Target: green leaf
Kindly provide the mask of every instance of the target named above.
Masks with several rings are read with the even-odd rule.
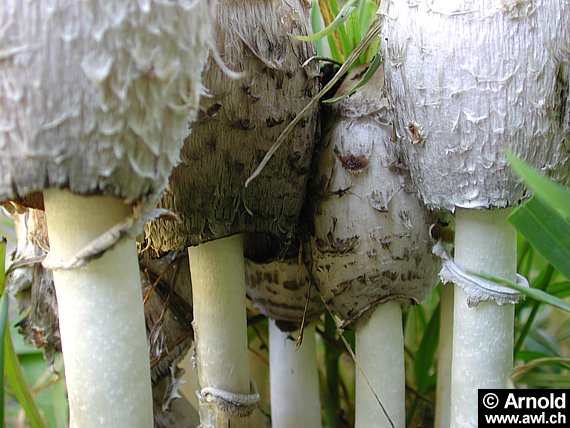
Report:
[[[561,273],[570,279],[570,224],[560,216],[560,214],[550,207],[542,202],[536,195],[514,211],[508,219],[517,229],[533,246],[540,253]]]
[[[561,374],[555,373],[533,373],[535,372],[527,374],[517,381],[519,383],[523,383],[528,385],[532,388],[557,389],[570,389],[570,375]]]
[[[4,416],[4,409],[5,405],[4,392],[5,389],[4,384],[4,366],[5,356],[4,341],[0,339],[0,428],[3,428],[5,419]],[[3,293],[0,299],[0,337],[4,337],[6,330],[7,323],[8,319],[8,299],[5,293]],[[0,275],[4,276],[3,271],[0,271]]]
[[[0,302],[0,338],[3,338],[5,334],[8,318],[8,298],[4,292],[5,282],[5,262],[6,240],[1,238],[0,243],[0,291],[1,295]],[[5,404],[4,391],[5,390],[4,383],[4,366],[5,356],[4,341],[0,339],[0,428],[4,427],[5,418],[4,413]]]
[[[3,333],[0,337],[2,341],[2,360],[4,364],[6,378],[7,378],[17,399],[24,410],[28,418],[32,428],[44,428],[45,424],[41,416],[22,373],[19,361],[14,349],[9,328],[6,329],[9,300],[4,292],[5,282],[5,241],[0,242],[0,292],[2,292],[2,299],[0,305],[0,316],[4,320]],[[2,409],[4,408],[2,401]]]
[[[570,312],[570,304],[563,300],[557,298],[543,291],[529,287],[522,286],[496,277],[476,272],[470,272],[473,274],[494,282],[516,290],[524,294],[528,297],[540,302],[545,303],[567,312]]]
[[[30,390],[22,373],[18,358],[14,350],[9,329],[6,330],[4,337],[6,376],[18,401],[24,410],[28,418],[32,428],[42,428],[46,426],[40,414]]]
[[[382,58],[380,54],[377,54],[365,73],[361,80],[352,88],[348,91],[341,95],[327,100],[324,100],[323,103],[330,104],[335,103],[341,100],[350,96],[369,81],[380,66],[382,62]]]
[[[550,294],[557,297],[561,299],[565,299],[569,297],[570,297],[570,281],[565,281],[557,283],[551,285],[548,290],[549,294]]]
[[[543,352],[527,350],[523,350],[518,353],[516,358],[525,362],[527,362],[538,359],[543,358],[553,358],[551,355]],[[553,357],[556,358],[558,357]]]
[[[436,351],[438,343],[438,334],[440,323],[440,305],[438,305],[434,311],[426,328],[423,334],[422,340],[416,354],[417,355],[414,366],[414,372],[417,388],[419,393],[424,393],[433,385],[433,375],[430,374],[430,370],[434,363]]]
[[[541,306],[541,302],[534,301],[531,311],[523,328],[516,342],[514,349],[515,356],[520,351],[532,327]],[[545,291],[548,289],[554,273],[554,269],[550,263],[541,273],[531,286],[536,289]]]
[[[335,18],[331,24],[326,27],[322,30],[310,36],[294,36],[298,40],[308,42],[312,42],[323,39],[325,37],[333,33],[335,30],[340,29],[341,25],[346,21],[356,8],[352,6],[356,0],[349,0]],[[347,42],[345,39],[343,42],[343,47]],[[346,33],[344,33],[345,38],[346,40]],[[342,34],[341,36],[341,42],[342,40]]]
[[[323,30],[322,18],[320,12],[319,6],[318,4],[318,0],[313,0],[313,6],[311,12],[311,26],[314,33],[317,33]],[[317,56],[325,57],[326,53],[325,44],[324,40],[316,40],[315,43],[317,52]]]
[[[570,191],[564,187],[558,184],[537,172],[536,170],[526,163],[519,159],[511,153],[507,151],[506,156],[510,163],[512,168],[520,175],[528,186],[543,203],[554,209],[562,211],[566,216],[570,216]]]

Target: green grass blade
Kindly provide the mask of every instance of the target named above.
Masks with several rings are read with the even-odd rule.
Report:
[[[518,380],[518,383],[523,383],[528,385],[532,388],[549,389],[570,389],[570,375],[555,373],[528,373]]]
[[[3,428],[5,419],[4,412],[5,403],[4,392],[5,388],[4,383],[4,365],[5,357],[4,359],[5,352],[4,345],[4,341],[0,340],[0,428]],[[4,337],[6,330],[7,323],[8,317],[8,299],[5,293],[0,297],[0,337]],[[3,272],[1,275],[3,276]]]
[[[339,388],[340,382],[339,363],[339,359],[342,352],[338,347],[334,345],[331,341],[335,340],[336,330],[336,325],[333,318],[329,313],[325,313],[324,327],[324,331],[327,338],[324,342],[325,350],[325,365],[326,379],[327,399],[325,405],[325,412],[326,426],[332,428],[341,428],[341,423],[337,413],[340,408],[340,393]]]
[[[298,40],[308,42],[312,42],[323,39],[325,37],[331,34],[336,30],[341,28],[342,24],[346,21],[355,10],[355,6],[352,6],[356,0],[349,0],[340,12],[335,18],[331,24],[326,27],[322,30],[310,36],[293,36]],[[341,43],[342,41],[342,36],[339,30],[339,34],[341,37]],[[345,39],[346,37],[346,33],[344,33]],[[344,42],[343,45],[344,48]]]
[[[515,357],[521,349],[535,320],[541,305],[540,302],[535,301],[526,322],[521,331],[517,340],[516,344],[514,348]],[[533,288],[540,290],[546,291],[548,288],[554,273],[554,269],[550,263],[542,273],[539,276],[533,285]]]
[[[341,100],[350,96],[369,81],[380,66],[382,62],[382,58],[381,55],[376,55],[376,56],[370,65],[362,78],[355,86],[345,93],[339,96],[323,101],[323,103],[330,104],[335,103]]]
[[[428,324],[423,333],[423,336],[416,355],[419,356],[415,359],[414,368],[414,373],[416,381],[416,387],[419,393],[425,393],[435,383],[435,376],[429,372],[434,363],[436,351],[438,343],[438,334],[440,323],[440,305],[438,305],[432,314]]]
[[[7,329],[4,336],[5,360],[5,364],[6,376],[12,388],[14,395],[24,410],[32,428],[43,428],[46,426],[43,420],[25,379],[22,373],[20,365],[12,343],[9,329]]]
[[[570,281],[562,281],[564,282],[559,282],[551,285],[548,290],[550,294],[561,299],[565,299],[569,297],[570,297]]]
[[[566,216],[570,217],[570,191],[564,187],[544,176],[539,173],[529,165],[519,159],[511,153],[506,153],[507,158],[511,164],[511,166],[523,179],[530,189],[534,192],[535,196],[547,205],[557,210],[564,212]]]
[[[32,428],[44,428],[45,424],[41,416],[22,373],[19,361],[14,349],[9,329],[5,327],[7,323],[8,304],[9,302],[4,292],[5,282],[5,241],[0,243],[0,292],[2,292],[2,300],[0,310],[0,314],[6,322],[4,324],[4,331],[2,337],[2,352],[5,374],[17,399],[24,410],[28,418]]]
[[[473,274],[505,286],[516,290],[530,298],[535,300],[552,306],[567,312],[570,312],[570,303],[555,297],[541,290],[533,288],[521,286],[499,278],[476,272],[470,272]]]
[[[337,31],[341,44],[343,50],[342,55],[342,63],[347,59],[354,49],[356,45],[351,47],[350,43],[350,39],[348,35],[344,26],[340,26]],[[340,9],[336,0],[328,0],[332,11],[335,17],[342,13],[342,9]],[[343,6],[343,10],[348,4],[353,5],[357,0],[351,1],[350,0]]]
[[[8,298],[4,292],[5,282],[5,264],[6,240],[2,237],[0,240],[0,292],[1,296],[0,301],[0,338],[4,337],[6,330],[8,315]],[[5,405],[4,392],[5,388],[4,383],[4,366],[5,356],[4,341],[0,339],[0,428],[3,428],[5,423],[5,418],[4,411]]]
[[[318,0],[313,0],[313,6],[311,12],[311,25],[313,33],[317,33],[323,30],[323,25],[322,18],[318,4]],[[316,48],[317,52],[317,56],[323,57],[328,55],[325,44],[325,41],[320,39],[315,41]]]
[[[546,258],[558,271],[570,279],[570,240],[570,224],[566,221],[553,209],[544,203],[536,195],[513,212],[508,219],[526,239],[532,244],[534,248]]]

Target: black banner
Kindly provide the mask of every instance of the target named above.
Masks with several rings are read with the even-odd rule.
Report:
[[[478,394],[478,428],[495,427],[499,428],[525,426],[534,427],[570,427],[570,395],[568,390],[542,389],[479,389]]]

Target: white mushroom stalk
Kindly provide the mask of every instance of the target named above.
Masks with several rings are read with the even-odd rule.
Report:
[[[247,322],[245,314],[245,277],[241,235],[236,235],[189,248],[190,267],[192,275],[192,284],[194,320],[193,324],[196,343],[196,357],[199,362],[198,376],[201,387],[200,416],[202,427],[248,426],[243,417],[249,416],[258,404],[259,396],[250,382],[247,348]]]
[[[311,238],[313,274],[325,302],[348,324],[356,322],[357,347],[356,354],[362,373],[357,376],[356,397],[356,427],[405,425],[404,400],[404,361],[401,310],[411,303],[418,303],[429,294],[436,282],[437,262],[431,251],[432,244],[429,235],[429,218],[417,198],[406,190],[406,179],[396,151],[397,146],[393,138],[391,111],[383,92],[383,74],[380,70],[363,89],[334,107],[331,128],[324,140],[324,146],[318,158],[315,184],[314,234]],[[363,72],[358,69],[346,78],[350,87],[354,75]]]
[[[282,331],[274,320],[270,320],[269,328],[270,348],[270,387],[272,428],[288,428],[297,427],[318,428],[322,427],[319,393],[318,371],[316,355],[315,328],[315,323],[305,326],[303,334],[303,340],[300,346],[296,347],[296,340],[300,332],[298,330],[291,332]]]
[[[453,287],[449,285],[441,288],[440,301],[440,318],[439,339],[437,355],[437,378],[436,391],[435,428],[447,428],[451,426],[450,420],[451,406],[451,380],[453,341],[454,293]]]
[[[47,263],[54,271],[72,427],[126,426],[149,427],[153,425],[149,364],[135,243],[134,239],[147,215],[147,208],[163,189],[173,166],[179,159],[179,152],[189,119],[196,113],[200,87],[200,73],[207,57],[208,7],[205,1],[78,1],[34,2],[7,0],[0,7],[3,50],[0,74],[0,202],[12,201],[38,208],[47,208],[51,254]]]
[[[308,33],[308,8],[304,2],[222,0],[219,5],[216,20],[216,40],[221,60],[212,56],[204,74],[204,84],[210,95],[202,99],[200,119],[185,142],[181,155],[183,160],[170,177],[169,189],[160,204],[175,212],[180,222],[161,222],[148,226],[146,232],[149,251],[158,254],[177,248],[192,247],[189,252],[193,283],[195,319],[197,334],[197,362],[203,405],[202,423],[223,426],[231,419],[235,427],[234,417],[252,412],[251,397],[257,394],[250,387],[247,363],[245,280],[243,273],[243,250],[241,238],[233,236],[245,232],[266,233],[286,243],[294,236],[304,197],[317,122],[316,110],[309,114],[302,126],[298,126],[289,139],[290,144],[275,157],[261,176],[247,189],[244,184],[281,131],[304,106],[317,90],[318,67],[316,63],[304,64],[314,53],[310,46],[290,36]],[[242,259],[242,269],[234,272],[227,270],[229,264],[224,257],[230,257],[227,249],[216,259],[212,248],[233,248],[232,260]],[[221,61],[240,75],[231,77],[220,66]],[[198,260],[206,261],[210,272],[203,268],[197,273]],[[233,407],[214,397],[232,397]],[[230,289],[235,299],[231,306],[225,298]],[[209,359],[215,347],[219,347],[219,357]],[[220,279],[213,283],[207,278],[214,275]],[[211,334],[218,334],[215,338],[206,338]],[[248,378],[244,391],[244,376]],[[211,339],[218,344],[207,344]],[[216,376],[225,376],[223,382]],[[221,350],[226,345],[232,348]]]
[[[141,290],[135,240],[125,239],[96,260],[92,261],[82,269],[64,270],[54,270],[61,336],[69,401],[71,426],[83,427],[102,426],[152,426],[152,408],[149,365]],[[132,213],[130,207],[118,199],[107,197],[84,197],[58,190],[46,190],[44,194],[50,240],[50,259],[55,260],[67,260],[73,257],[93,240]],[[143,358],[133,358],[139,354]]]
[[[257,309],[270,318],[269,334],[271,418],[272,426],[284,428],[301,426],[309,428],[318,428],[322,426],[321,419],[317,360],[315,340],[315,324],[311,322],[317,319],[324,309],[316,289],[310,290],[310,280],[305,264],[289,253],[283,260],[277,259],[256,262],[246,259],[246,278],[248,294]],[[249,253],[267,254],[273,252],[259,243],[259,239],[247,246]],[[303,326],[301,344],[297,342]],[[257,248],[253,249],[255,243]]]
[[[508,207],[515,206],[530,195],[509,168],[504,154],[507,148],[548,175],[560,180],[568,180],[569,152],[563,141],[568,140],[568,67],[561,62],[568,59],[568,26],[570,6],[568,1],[539,0],[523,3],[498,0],[420,1],[413,4],[403,0],[391,0],[384,29],[384,53],[387,91],[396,111],[396,126],[401,146],[414,185],[428,208],[456,212],[455,262],[447,259],[441,274],[442,281],[456,283],[454,317],[451,426],[477,426],[477,388],[506,387],[512,364],[513,304],[520,298],[519,294],[488,281],[482,281],[469,272],[478,272],[512,281],[516,279],[516,258],[515,231],[507,221]]]

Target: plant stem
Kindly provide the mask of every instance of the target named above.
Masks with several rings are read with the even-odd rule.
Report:
[[[260,397],[260,403],[259,408],[255,410],[251,417],[251,426],[258,428],[269,428],[271,424],[268,416],[267,393],[268,373],[269,375],[268,362],[266,358],[267,352],[267,346],[264,345],[260,338],[257,335],[250,341],[249,346],[250,349],[248,354],[249,368],[253,379],[255,380]]]
[[[291,333],[283,332],[276,326],[275,321],[270,320],[269,327],[270,349],[270,388],[272,423],[272,428],[286,428],[305,427],[310,428],[321,427],[321,419],[317,362],[316,357],[315,328],[314,324],[305,326],[302,345],[298,348],[295,347],[295,339],[298,335],[298,332]]]
[[[248,363],[245,278],[242,235],[236,235],[188,248],[189,255],[193,296],[194,328],[199,382],[202,389],[208,387],[236,394],[250,394],[250,381]],[[200,407],[201,424],[206,427],[225,427],[230,425],[234,428],[245,425],[247,419],[231,415],[220,410],[213,404],[204,400]]]
[[[405,426],[405,387],[404,346],[402,320],[402,309],[398,302],[392,301],[376,306],[368,320],[364,319],[358,322],[356,326],[356,354],[359,367],[356,368],[356,428],[375,427],[388,427],[392,426],[371,389],[376,393],[393,424],[397,428]]]
[[[448,285],[440,288],[441,294],[441,301],[440,324],[438,352],[437,380],[435,426],[437,428],[450,428],[451,392],[452,351],[453,337],[453,316],[454,318],[453,304],[454,296],[453,287]]]
[[[467,307],[467,295],[462,288],[456,286],[454,302],[454,326],[453,343],[458,345],[453,347],[453,358],[451,396],[451,426],[462,427],[476,427],[478,420],[478,389],[486,388],[490,389],[507,387],[509,375],[513,365],[514,319],[514,304],[497,305],[493,302],[483,302],[472,308]],[[516,231],[507,219],[511,209],[491,210],[470,210],[456,209],[455,260],[458,265],[467,271],[483,273],[512,282],[516,280],[517,245]]]
[[[324,340],[325,354],[326,381],[327,399],[325,403],[326,407],[325,411],[327,427],[332,428],[341,428],[341,422],[339,418],[340,404],[340,399],[339,388],[340,384],[339,369],[339,358],[341,353],[337,347],[328,340]],[[331,340],[335,340],[336,330],[336,325],[331,315],[325,311],[324,332],[327,338]]]
[[[153,427],[149,360],[136,246],[133,238],[125,237],[121,242],[98,258],[91,261],[83,269],[57,270],[53,272],[59,312],[59,320],[70,412],[70,427],[128,426]],[[52,189],[44,191],[44,198],[51,252],[50,256],[57,260],[69,260],[93,240],[124,219],[132,212],[131,207],[119,199],[99,196],[86,197],[75,195],[67,191]]]

